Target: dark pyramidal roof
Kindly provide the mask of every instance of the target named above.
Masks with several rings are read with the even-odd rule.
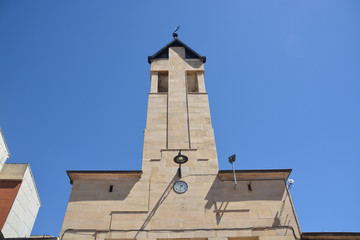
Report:
[[[206,58],[205,56],[201,56],[196,52],[176,37],[172,40],[172,41],[165,46],[153,55],[148,57],[148,62],[151,63],[153,59],[156,59],[161,58],[165,59],[169,58],[169,47],[184,47],[185,49],[186,60],[187,59],[201,59],[203,62],[204,63],[206,62]]]

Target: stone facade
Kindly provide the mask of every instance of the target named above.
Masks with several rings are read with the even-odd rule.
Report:
[[[300,230],[286,182],[291,170],[260,170],[236,171],[237,185],[235,185],[233,173],[228,171],[219,171],[214,134],[211,122],[208,95],[205,89],[204,74],[204,58],[177,39],[175,39],[151,58],[151,68],[150,72],[151,84],[148,99],[148,108],[143,150],[142,171],[67,171],[73,185],[61,232],[60,239],[97,239],[197,239],[264,240],[299,239],[301,235]],[[180,179],[178,172],[179,165],[174,162],[174,158],[180,150],[190,160],[181,166],[182,174]],[[181,194],[175,192],[173,186],[179,180],[185,181],[188,185],[188,190]]]

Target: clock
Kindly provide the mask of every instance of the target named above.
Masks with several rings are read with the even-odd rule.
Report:
[[[188,186],[186,182],[182,181],[178,181],[174,183],[173,188],[175,192],[181,194],[186,192],[188,188]]]

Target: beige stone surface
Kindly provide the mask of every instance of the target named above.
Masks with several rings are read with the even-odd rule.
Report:
[[[0,173],[0,179],[3,180],[22,180],[24,176],[25,172],[29,165],[30,164],[22,164],[10,163],[12,164],[7,163],[9,164],[4,164],[2,171]]]
[[[211,122],[208,95],[205,89],[203,62],[199,59],[186,59],[184,47],[169,47],[169,59],[154,59],[151,64],[150,80],[151,84],[148,99],[147,121],[144,136],[142,167],[143,173],[140,178],[129,179],[120,175],[112,179],[94,175],[90,178],[82,177],[74,181],[60,236],[63,239],[175,239],[183,240],[192,239],[219,239],[242,240],[271,239],[299,239],[300,231],[285,180],[289,176],[283,173],[260,172],[249,175],[239,174],[239,180],[235,189],[233,179],[226,174],[218,174],[218,164],[214,133]],[[177,173],[178,167],[173,160],[180,150],[189,158],[188,162],[182,165],[182,181],[187,181],[188,189],[184,194],[177,194],[173,189],[174,183],[180,179]],[[168,92],[158,93],[158,72],[168,72]],[[188,94],[187,78],[189,70],[196,73],[198,87],[190,87],[199,90]],[[248,184],[251,179],[252,191],[248,190]],[[114,192],[108,191],[110,185],[114,186]],[[191,74],[191,79],[196,75]]]

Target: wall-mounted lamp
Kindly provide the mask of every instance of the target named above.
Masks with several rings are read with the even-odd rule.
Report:
[[[234,163],[236,159],[236,154],[233,155],[228,158],[229,163],[233,164],[232,165],[233,172],[234,176],[234,184],[235,182],[234,188],[235,190],[237,182],[236,177],[235,169],[234,167]]]
[[[181,154],[181,150],[180,149],[178,155],[174,157],[174,162],[179,164],[178,173],[179,178],[181,178],[182,177],[181,172],[181,164],[183,164],[187,162],[188,161],[188,157],[184,155]]]

